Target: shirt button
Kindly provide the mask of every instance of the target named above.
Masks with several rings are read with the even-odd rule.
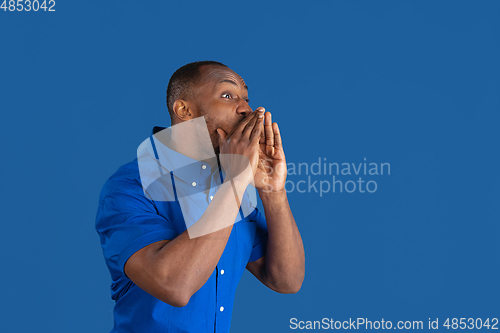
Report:
[[[210,200],[213,200],[213,196],[210,196]]]
[[[224,307],[222,305],[220,308],[221,313],[223,310],[224,312]]]
[[[192,182],[191,184],[192,186],[196,186],[197,185],[196,182]]]
[[[224,270],[223,269],[220,271],[221,275],[225,274],[224,273]]]
[[[202,169],[206,169],[207,166],[206,165],[202,165]]]

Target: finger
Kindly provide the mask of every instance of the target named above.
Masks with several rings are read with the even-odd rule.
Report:
[[[260,132],[260,136],[259,143],[261,143],[265,144],[266,142],[266,133],[264,131],[264,123],[263,121],[261,125],[262,127],[262,128]],[[262,107],[259,108],[262,110],[264,111],[262,112],[267,112],[265,111],[267,110]]]
[[[219,145],[221,145],[226,136],[226,134],[224,130],[220,128],[216,129],[216,130],[219,136]]]
[[[274,139],[274,135],[272,125],[272,117],[270,112],[266,112],[265,115],[265,126],[264,124],[265,132],[266,148],[266,152],[268,155],[272,155],[273,153]]]
[[[262,128],[260,131],[260,136],[259,143],[264,144],[265,144],[265,133],[263,127],[264,126],[264,122],[262,121],[260,124],[260,125]],[[263,111],[261,112],[265,113],[265,109],[264,107],[260,107],[255,110],[257,111]]]
[[[259,141],[260,144],[264,144],[265,146],[266,140],[266,139],[264,127],[264,122],[262,122],[261,125],[262,128],[261,129]]]
[[[281,150],[283,149],[282,145],[282,141],[278,125],[275,121],[275,123],[273,123],[274,137],[274,145],[275,149],[279,149]]]
[[[245,138],[249,138],[253,130],[256,125],[258,120],[261,115],[258,111],[257,111],[253,118],[249,121],[242,134],[242,137]]]
[[[251,112],[237,124],[231,133],[232,136],[235,137],[241,137],[242,134],[244,130],[247,125],[258,113],[254,112]]]
[[[265,145],[265,137],[264,122],[264,118],[263,120],[260,124],[260,127],[259,144],[264,145]]]
[[[274,138],[272,126],[272,116],[270,112],[266,112],[265,115],[265,133],[266,145],[270,146],[274,146]]]
[[[254,112],[254,116],[256,116],[255,121],[253,120],[250,121],[245,128],[245,132],[244,135],[248,137],[250,137],[254,130],[255,126],[262,126],[262,121],[258,121],[264,119],[264,115],[265,109],[262,107],[258,107]]]
[[[261,137],[261,133],[263,132],[263,129],[264,115],[262,114],[258,116],[257,123],[253,128],[250,138],[251,144],[257,144],[259,141]]]

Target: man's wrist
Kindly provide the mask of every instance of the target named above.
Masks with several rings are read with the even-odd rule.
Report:
[[[245,177],[241,175],[239,175],[235,177],[227,177],[224,181],[224,183],[230,183],[231,185],[232,186],[239,190],[245,190],[247,187],[251,182],[250,180]]]
[[[259,196],[263,202],[265,201],[269,201],[274,203],[278,203],[287,200],[287,193],[285,189],[284,189],[280,191],[272,191],[264,189],[260,189],[262,190],[258,190]]]

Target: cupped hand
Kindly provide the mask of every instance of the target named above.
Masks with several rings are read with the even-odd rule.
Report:
[[[265,192],[282,192],[284,189],[287,173],[286,161],[279,129],[278,124],[272,122],[272,116],[270,112],[265,112],[264,123],[260,126],[264,128],[260,131],[259,150],[259,156],[258,167],[254,177],[255,181],[255,186],[259,191],[261,190]]]
[[[262,125],[264,118],[263,111],[256,111],[249,114],[237,124],[228,135],[220,128],[216,129],[219,135],[220,160],[221,164],[225,171],[226,175],[226,180],[236,180],[241,181],[247,185],[253,181],[256,170],[257,172],[259,161],[259,142],[261,135]]]

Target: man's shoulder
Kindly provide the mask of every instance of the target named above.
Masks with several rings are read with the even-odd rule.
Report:
[[[100,197],[100,201],[109,193],[114,191],[125,192],[133,192],[142,193],[142,186],[140,180],[140,175],[139,171],[138,162],[135,158],[134,160],[119,167],[117,171],[107,179],[101,191]]]

